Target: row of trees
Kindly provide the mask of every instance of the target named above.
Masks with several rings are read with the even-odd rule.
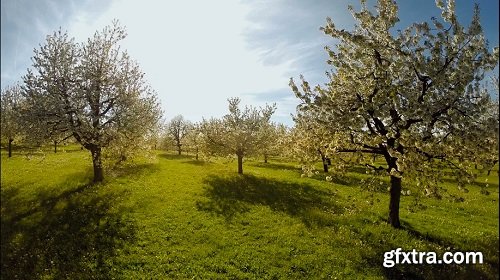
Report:
[[[91,152],[94,168],[94,182],[103,181],[102,160],[102,149],[106,147],[106,152],[120,162],[162,141],[174,146],[180,156],[183,151],[190,150],[195,153],[197,161],[200,154],[205,157],[234,155],[238,161],[238,173],[243,174],[243,158],[250,156],[262,156],[267,163],[269,156],[283,155],[289,134],[289,129],[281,124],[271,123],[270,118],[275,110],[275,105],[258,108],[247,106],[243,110],[239,108],[240,99],[236,98],[229,99],[229,113],[220,119],[213,118],[197,123],[192,123],[180,115],[173,118],[164,126],[160,125],[160,113],[153,100],[138,100],[128,103],[118,99],[124,96],[100,96],[102,104],[91,104],[104,110],[99,112],[87,111],[89,115],[69,114],[65,112],[75,110],[75,107],[67,107],[69,102],[77,101],[75,97],[65,93],[38,88],[33,90],[31,81],[22,86],[7,87],[2,93],[2,136],[8,143],[8,157],[12,155],[12,142],[17,139],[29,145],[39,145],[50,140],[54,145],[69,138],[73,138]],[[113,115],[106,115],[107,111],[111,111],[111,106],[103,106],[102,102],[115,97],[117,104],[124,107],[113,107]],[[59,94],[68,99],[61,104],[55,99],[62,98]],[[86,95],[85,100],[78,101],[84,104],[90,98]],[[128,118],[118,113],[129,113]]]
[[[94,173],[94,182],[100,182],[104,179],[103,168],[103,155],[107,155],[120,162],[153,146],[159,139],[162,132],[166,133],[173,142],[180,156],[186,143],[195,149],[197,157],[201,153],[206,156],[225,156],[232,153],[238,160],[238,172],[243,173],[243,157],[260,154],[264,156],[266,161],[269,155],[275,154],[278,145],[270,141],[278,132],[285,133],[286,127],[269,122],[275,110],[275,105],[259,109],[252,107],[239,108],[240,99],[235,98],[229,99],[229,113],[221,119],[214,118],[193,124],[180,116],[175,117],[163,128],[160,121],[162,113],[155,92],[144,82],[144,76],[136,62],[131,59],[126,52],[120,50],[119,43],[126,35],[124,28],[115,22],[110,26],[106,27],[84,43],[77,43],[64,32],[60,31],[48,36],[46,42],[34,51],[33,66],[22,79],[22,83],[3,89],[1,102],[2,110],[2,138],[8,142],[8,156],[12,157],[12,143],[16,138],[29,145],[40,145],[48,141],[53,142],[56,150],[57,143],[70,138],[77,142],[91,153]]]
[[[387,176],[390,180],[390,196],[388,222],[395,227],[400,227],[399,206],[403,182],[416,181],[428,192],[435,190],[446,169],[451,170],[461,185],[474,178],[473,166],[490,166],[498,162],[498,99],[493,99],[483,80],[486,74],[498,65],[498,48],[490,51],[479,21],[479,10],[476,5],[470,25],[466,28],[458,22],[453,1],[436,1],[443,18],[412,25],[401,31],[393,30],[399,20],[397,4],[391,0],[378,0],[376,11],[369,9],[363,0],[360,11],[350,10],[357,23],[353,31],[338,29],[330,18],[321,30],[338,42],[334,48],[326,48],[332,70],[327,73],[327,83],[313,88],[301,75],[300,87],[291,78],[290,87],[300,101],[295,118],[295,127],[291,129],[272,123],[270,119],[276,108],[274,104],[259,108],[249,106],[241,108],[239,98],[229,99],[229,112],[220,119],[212,118],[193,124],[178,116],[172,119],[164,130],[174,144],[179,155],[187,147],[206,156],[235,156],[238,162],[238,173],[243,173],[243,158],[262,154],[265,159],[274,154],[293,156],[304,164],[304,170],[309,173],[320,156],[326,173],[328,160],[333,161],[333,172],[344,172],[352,165],[362,165],[373,169],[374,173]],[[145,83],[138,67],[125,52],[120,52],[117,43],[126,36],[124,29],[115,23],[84,43],[76,44],[62,31],[47,37],[47,43],[35,51],[33,70],[29,70],[21,86],[8,88],[2,95],[2,132],[11,144],[21,126],[30,138],[59,139],[71,136],[91,153],[94,167],[94,182],[102,181],[101,149],[107,147],[126,158],[128,151],[138,149],[149,139],[157,138],[161,113],[154,93]],[[16,117],[23,121],[8,127]],[[376,156],[384,160],[383,164],[375,161]]]
[[[389,0],[379,0],[375,14],[362,2],[362,10],[357,12],[350,8],[357,23],[356,28],[351,32],[336,28],[331,18],[321,30],[339,42],[334,48],[325,48],[330,58],[328,62],[333,68],[327,75],[328,81],[325,85],[312,88],[302,75],[300,88],[292,78],[289,85],[301,102],[294,117],[295,127],[288,129],[270,124],[269,119],[274,111],[273,105],[258,110],[251,107],[240,109],[238,99],[229,99],[229,113],[221,119],[205,120],[193,128],[197,146],[214,155],[234,155],[238,160],[238,172],[242,173],[242,161],[245,156],[259,154],[265,157],[279,142],[278,154],[293,157],[303,162],[306,174],[314,171],[313,165],[321,158],[326,173],[329,163],[333,160],[333,173],[342,173],[355,164],[372,168],[374,174],[390,177],[390,196],[388,222],[395,227],[400,227],[399,210],[402,182],[416,182],[428,193],[436,192],[440,181],[447,174],[442,170],[450,170],[462,188],[477,175],[476,169],[479,164],[487,171],[498,162],[498,142],[499,126],[498,99],[493,98],[491,90],[498,91],[498,79],[493,78],[493,85],[483,82],[486,74],[498,65],[498,47],[490,52],[479,22],[479,10],[476,5],[469,28],[463,26],[457,21],[453,0],[446,4],[436,1],[442,12],[442,20],[432,19],[432,24],[425,22],[412,25],[405,30],[396,32],[392,30],[398,21],[396,3]],[[177,118],[171,122],[169,130],[180,152],[181,142],[178,132],[187,130],[170,128],[179,127]],[[383,165],[375,159],[383,159]]]
[[[285,137],[289,134],[289,129],[283,125],[271,122],[270,119],[276,108],[274,104],[259,108],[248,106],[240,108],[240,98],[228,98],[229,107],[228,105],[229,112],[221,118],[202,119],[204,120],[194,124],[186,120],[180,115],[173,118],[167,124],[165,128],[166,140],[172,143],[175,147],[179,155],[185,150],[191,149],[196,155],[196,160],[202,153],[204,157],[219,156],[224,157],[231,155],[237,158],[238,164],[238,173],[243,174],[243,158],[250,156],[263,156],[266,163],[269,156],[273,156],[282,155],[284,149],[283,145]]]

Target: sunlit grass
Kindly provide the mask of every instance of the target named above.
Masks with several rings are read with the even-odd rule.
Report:
[[[481,194],[482,177],[464,193],[450,181],[441,185],[447,190],[439,200],[422,196],[416,201],[417,190],[408,196],[402,196],[401,217],[405,230],[395,230],[385,223],[388,206],[387,186],[370,191],[359,182],[367,176],[362,170],[353,170],[345,179],[330,183],[323,180],[324,174],[302,179],[296,164],[272,160],[267,165],[257,160],[244,162],[244,176],[236,175],[236,162],[221,160],[208,163],[196,160],[190,156],[178,156],[161,151],[154,161],[140,161],[134,166],[125,166],[108,173],[103,184],[91,186],[91,162],[87,152],[69,148],[66,152],[38,154],[28,157],[19,153],[9,159],[2,154],[1,194],[2,204],[2,279],[85,279],[89,278],[148,279],[196,278],[203,279],[319,279],[325,278],[354,279],[366,277],[377,279],[398,279],[497,278],[498,274],[498,176],[495,170],[488,178],[488,195]],[[483,251],[486,263],[482,265],[401,265],[388,269],[382,266],[384,252],[399,247],[404,250],[437,251]]]

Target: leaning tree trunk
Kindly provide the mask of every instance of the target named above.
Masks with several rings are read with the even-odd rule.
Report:
[[[388,223],[395,228],[400,228],[399,210],[401,191],[401,177],[391,176],[390,179],[391,185],[390,189],[390,193],[389,212]]]
[[[237,154],[238,162],[238,174],[243,174],[243,166],[242,168],[243,160],[243,155],[241,154]]]
[[[101,154],[101,147],[93,147],[91,150],[93,165],[94,178],[93,181],[95,183],[102,182],[104,178],[103,173],[102,161]]]
[[[9,138],[8,143],[8,156],[9,158],[12,157],[12,145],[13,139],[11,138]]]

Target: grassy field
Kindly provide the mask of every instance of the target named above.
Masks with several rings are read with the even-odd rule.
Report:
[[[64,152],[30,156],[15,154],[10,160],[2,150],[1,165],[1,279],[336,279],[499,279],[499,215],[498,172],[492,172],[486,185],[484,176],[468,188],[469,192],[460,191],[452,181],[444,183],[443,199],[427,198],[414,188],[409,196],[402,196],[401,215],[405,230],[393,229],[385,223],[389,198],[386,184],[368,191],[363,185],[364,170],[355,169],[344,178],[326,183],[323,174],[310,178],[302,178],[295,164],[275,161],[266,164],[256,161],[247,161],[244,165],[245,176],[236,175],[236,162],[201,162],[191,157],[159,152],[155,160],[108,172],[104,185],[88,185],[92,177],[90,155],[83,150],[66,148]],[[383,268],[383,253],[400,247],[405,251],[482,251],[485,262],[481,265],[397,265],[392,268]],[[486,188],[490,195],[482,194]]]

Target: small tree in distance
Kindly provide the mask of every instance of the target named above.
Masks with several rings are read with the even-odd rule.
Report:
[[[454,0],[448,0],[446,7],[441,0],[435,2],[441,10],[442,21],[433,18],[431,24],[426,22],[413,25],[395,35],[391,30],[399,20],[397,4],[391,0],[378,0],[375,14],[366,7],[366,1],[361,1],[362,10],[358,12],[349,7],[357,23],[354,31],[339,30],[329,18],[323,32],[339,41],[335,49],[326,48],[329,55],[328,63],[335,69],[328,73],[328,83],[313,89],[303,77],[300,90],[292,79],[289,84],[301,102],[297,111],[297,119],[305,119],[315,134],[321,136],[321,145],[327,147],[326,153],[345,161],[345,155],[351,155],[348,165],[363,164],[390,177],[390,197],[388,222],[394,227],[400,227],[399,208],[402,181],[412,177],[428,192],[434,191],[443,169],[450,168],[462,186],[471,178],[473,161],[482,159],[475,157],[479,150],[476,139],[486,137],[493,140],[489,145],[498,145],[498,136],[490,137],[492,127],[498,127],[498,119],[485,116],[492,101],[489,94],[481,89],[481,81],[487,71],[493,70],[498,63],[498,47],[491,54],[483,34],[479,19],[479,7],[475,7],[470,27],[464,28],[457,20]],[[371,155],[380,155],[385,161],[385,165],[376,166]]]
[[[257,109],[253,107],[246,106],[243,110],[239,108],[240,98],[228,98],[229,106],[229,113],[221,119],[217,119],[203,120],[200,126],[200,131],[203,136],[204,145],[203,146],[207,153],[223,156],[231,155],[236,155],[238,162],[238,173],[243,175],[243,161],[244,157],[252,154],[257,154],[262,146],[263,141],[266,141],[261,132],[269,123],[271,117],[275,110],[275,105],[267,105],[263,108]]]
[[[189,121],[184,119],[185,118],[181,115],[177,115],[179,116],[176,116],[168,123],[166,128],[168,136],[171,137],[174,142],[174,144],[177,148],[178,155],[181,155],[182,151],[182,147],[184,143],[184,139],[188,134],[192,127],[192,125]]]
[[[195,159],[199,161],[199,156],[202,148],[203,142],[203,136],[201,132],[200,131],[200,123],[194,123],[189,130],[185,138],[185,143],[190,150],[195,154]]]
[[[283,145],[285,139],[288,135],[288,129],[285,125],[277,123],[271,122],[264,125],[260,132],[262,139],[260,148],[261,152],[264,157],[264,163],[268,163],[269,156],[280,156],[283,154],[283,150],[289,148]]]

